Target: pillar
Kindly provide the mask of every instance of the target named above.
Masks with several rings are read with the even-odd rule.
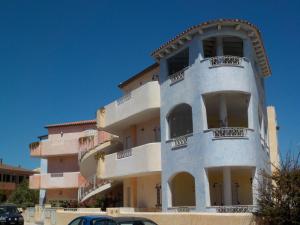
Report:
[[[136,208],[137,208],[137,178],[135,177],[130,179],[132,180],[130,181],[131,183],[131,207]]]
[[[223,187],[224,205],[232,205],[232,198],[231,181],[231,171],[230,167],[224,167],[223,170]]]
[[[220,118],[219,118],[220,120],[220,124],[221,122],[220,126],[223,127],[227,127],[228,125],[227,110],[226,99],[224,94],[221,94],[220,97],[219,108],[220,110],[219,114]]]
[[[131,148],[132,147],[138,146],[137,145],[137,130],[136,125],[134,125],[130,127],[130,133],[132,144]]]
[[[223,44],[222,37],[217,37],[216,40],[216,55],[219,56],[223,56]]]

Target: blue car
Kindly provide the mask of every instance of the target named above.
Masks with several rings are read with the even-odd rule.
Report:
[[[135,217],[118,217],[98,216],[81,216],[83,217],[79,217],[70,222],[68,225],[157,225],[156,223],[150,220],[145,218]]]

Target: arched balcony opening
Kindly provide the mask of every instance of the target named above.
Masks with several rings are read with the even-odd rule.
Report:
[[[248,124],[248,110],[250,98],[250,94],[235,92],[225,92],[221,93],[217,92],[219,93],[208,94],[204,96],[204,100],[206,109],[207,119],[207,128],[213,131],[216,138],[221,137],[245,137],[247,132]]]
[[[169,129],[169,138],[173,139],[176,138],[183,136],[188,135],[193,133],[193,125],[192,112],[192,108],[190,105],[183,103],[184,104],[177,105],[169,114],[167,118]]]
[[[181,172],[177,174],[169,181],[169,182],[171,193],[172,203],[172,207],[194,207],[196,203],[195,190],[195,180],[193,176],[189,173],[185,172]]]

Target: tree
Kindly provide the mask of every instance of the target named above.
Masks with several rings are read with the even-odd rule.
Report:
[[[18,186],[16,190],[12,193],[8,199],[8,202],[16,204],[18,207],[22,208],[31,207],[38,203],[39,197],[39,193],[37,190],[33,190],[29,189],[28,181],[24,181]]]
[[[2,190],[0,190],[0,203],[2,203],[6,201],[6,195],[4,191]]]
[[[300,225],[300,166],[299,162],[300,152],[295,156],[290,155],[292,154],[287,154],[286,159],[282,161],[280,166],[275,167],[274,172],[270,175],[264,172],[262,174],[262,179],[260,183],[259,192],[258,204],[259,206],[257,214],[260,223],[266,225]]]

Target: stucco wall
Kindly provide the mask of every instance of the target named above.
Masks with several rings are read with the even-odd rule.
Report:
[[[155,208],[157,203],[157,194],[155,186],[161,183],[161,178],[160,174],[156,174],[154,175],[150,175],[139,177],[137,179],[137,208]]]
[[[78,160],[78,156],[76,155],[73,155],[69,156],[64,156],[52,157],[48,158],[48,173],[54,173],[71,172],[77,172],[79,171]]]
[[[123,213],[118,213],[112,216],[115,216],[144,217],[150,219],[157,223],[159,225],[256,225],[253,215],[245,213],[237,214],[228,213],[224,214],[210,213],[177,213]],[[66,212],[59,210],[56,217],[57,225],[63,225],[67,224],[75,218],[79,216],[88,215],[108,215],[103,213],[87,212]],[[47,222],[45,225],[49,225]]]
[[[152,81],[153,76],[159,74],[159,67],[157,67],[147,72],[143,75],[129,83],[122,88],[122,90],[126,93],[127,93],[143,85],[148,82]]]
[[[47,201],[56,200],[77,200],[78,189],[48,189],[46,193],[46,199]]]

